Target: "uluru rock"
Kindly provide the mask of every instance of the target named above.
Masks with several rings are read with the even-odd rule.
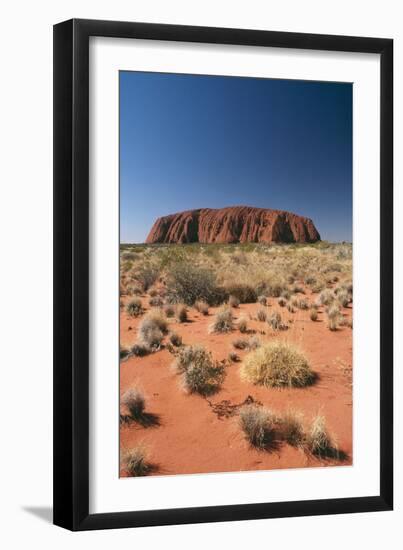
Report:
[[[320,236],[311,219],[285,211],[253,207],[237,206],[217,209],[204,208],[186,211],[161,217],[156,220],[146,240],[148,244],[161,243],[239,243],[251,242],[258,243],[312,243],[320,240]]]

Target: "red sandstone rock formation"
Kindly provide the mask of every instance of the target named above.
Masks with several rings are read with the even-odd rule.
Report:
[[[320,240],[320,236],[311,219],[288,212],[269,209],[241,206],[216,209],[205,208],[183,212],[161,217],[156,220],[147,238],[146,243],[190,243],[194,242],[207,243],[231,243],[258,242],[267,243],[276,242],[293,243],[311,243]]]

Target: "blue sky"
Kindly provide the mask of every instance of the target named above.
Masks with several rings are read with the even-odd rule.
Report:
[[[144,242],[156,217],[194,208],[243,205],[286,210],[312,218],[323,239],[333,241],[352,240],[352,84],[230,77],[131,72],[120,72],[120,204],[121,242]]]

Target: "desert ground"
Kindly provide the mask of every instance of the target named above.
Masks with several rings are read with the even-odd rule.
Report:
[[[252,244],[121,245],[120,262],[120,432],[121,476],[162,475],[351,465],[353,460],[352,437],[352,245],[318,242],[314,244]]]

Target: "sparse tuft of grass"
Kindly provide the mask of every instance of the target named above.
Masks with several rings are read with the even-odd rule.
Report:
[[[164,307],[164,312],[167,318],[171,318],[175,316],[175,307],[171,304],[169,304]]]
[[[339,458],[339,452],[336,444],[333,442],[331,437],[327,430],[325,418],[318,414],[313,420],[309,431],[307,435],[306,442],[308,450],[313,454],[321,458]]]
[[[282,319],[280,313],[276,312],[274,312],[268,317],[267,321],[270,327],[274,330],[280,330],[283,328]]]
[[[130,352],[127,348],[120,346],[120,360],[122,360],[128,357],[130,353]]]
[[[121,402],[128,410],[132,419],[137,420],[141,419],[143,415],[145,407],[145,399],[143,394],[140,390],[136,389],[130,389],[125,392],[122,397]]]
[[[186,306],[182,304],[181,304],[176,307],[176,317],[178,322],[183,323],[187,321],[188,321],[188,312]]]
[[[145,476],[150,472],[151,468],[150,464],[147,461],[146,453],[144,447],[138,446],[124,453],[122,457],[122,465],[129,475],[133,477]]]
[[[164,304],[162,297],[157,295],[152,297],[149,300],[149,305],[152,307],[162,307]]]
[[[127,304],[126,309],[127,314],[134,317],[135,316],[139,316],[143,313],[143,309],[141,300],[138,298],[134,298]]]
[[[317,308],[311,307],[310,310],[310,319],[313,321],[317,321],[318,317],[318,313]]]
[[[265,309],[261,308],[257,310],[256,316],[259,322],[265,322],[267,319],[267,314]]]
[[[265,306],[267,305],[267,300],[266,296],[262,295],[259,295],[257,298],[257,302],[262,305]]]
[[[228,356],[229,361],[235,363],[233,362],[238,362],[240,359],[236,352],[231,351]]]
[[[182,376],[182,380],[185,390],[191,393],[198,393],[202,395],[208,395],[215,392],[223,381],[225,373],[223,366],[214,361],[211,354],[202,346],[186,346],[179,349],[174,365],[176,369]]]
[[[333,291],[329,289],[325,289],[319,294],[318,299],[318,304],[328,306],[334,301],[335,297]]]
[[[232,344],[235,349],[241,349],[241,350],[249,348],[248,347],[248,340],[244,339],[237,339],[233,341]]]
[[[281,438],[285,441],[290,445],[294,447],[303,447],[305,440],[305,435],[304,428],[302,422],[302,416],[301,414],[291,410],[287,410],[278,420],[279,425],[279,429],[281,433]]]
[[[232,331],[234,327],[233,316],[230,308],[225,306],[219,310],[216,315],[213,322],[209,328],[209,332],[214,333],[223,333]]]
[[[340,307],[338,303],[334,302],[333,302],[331,306],[328,307],[326,311],[327,315],[327,322],[329,330],[334,331],[336,331],[339,326],[342,316],[340,312]]]
[[[146,314],[146,315],[140,323],[138,332],[139,338],[139,343],[145,345],[151,352],[159,349],[164,336],[167,332],[167,321],[165,316],[161,310],[152,310]]]
[[[247,440],[250,444],[252,446],[259,449],[264,449],[274,440],[274,419],[272,413],[266,409],[253,404],[242,406],[239,411],[239,418],[240,426]]]
[[[280,307],[285,307],[287,304],[287,300],[283,297],[282,296],[278,298],[278,303]]]
[[[147,345],[140,343],[136,343],[132,346],[131,350],[131,354],[138,357],[141,357],[146,355],[151,351]]]
[[[228,304],[229,306],[234,308],[238,308],[240,304],[240,302],[239,298],[233,295],[230,295],[228,300]]]
[[[241,333],[247,333],[248,329],[248,322],[246,318],[244,316],[240,318],[238,322],[238,328]]]
[[[172,345],[176,347],[178,347],[182,346],[182,338],[179,334],[175,332],[171,332],[169,335],[169,339]]]
[[[303,387],[312,384],[315,379],[315,375],[311,369],[307,360],[303,354],[291,345],[283,342],[269,342],[246,356],[240,373],[242,379],[255,384],[270,387]]]
[[[203,301],[200,300],[195,302],[195,309],[201,314],[207,316],[209,312],[209,307],[207,303]]]

